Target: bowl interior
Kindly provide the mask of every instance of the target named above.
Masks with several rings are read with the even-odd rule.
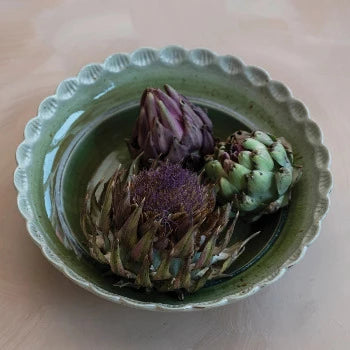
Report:
[[[82,233],[80,222],[81,211],[87,191],[102,179],[107,179],[120,164],[125,165],[130,161],[125,139],[130,136],[134,123],[139,112],[139,108],[136,100],[135,103],[111,109],[96,117],[90,122],[82,124],[78,132],[70,137],[67,149],[61,149],[60,158],[57,163],[57,167],[52,175],[54,180],[48,189],[50,196],[47,200],[47,214],[51,216],[56,233],[67,249],[72,249],[77,254],[77,258],[89,266],[91,275],[99,275],[103,280],[102,286],[112,292],[131,294],[140,300],[153,301],[163,299],[168,302],[175,295],[159,295],[155,293],[145,294],[126,287],[124,291],[114,285],[118,279],[114,276],[109,274],[106,266],[93,261],[89,256],[85,238]],[[282,229],[287,213],[287,208],[273,215],[266,216],[254,223],[249,223],[239,218],[233,237],[233,241],[243,240],[255,231],[261,231],[260,235],[248,244],[244,252],[227,272],[231,277],[236,276],[247,269],[261,258],[274,243]],[[226,130],[249,130],[251,126],[246,125],[234,114],[210,106],[210,102],[201,101],[201,106],[206,108],[213,122],[215,136],[225,139],[228,135]],[[222,283],[228,278],[208,282],[205,288]],[[83,114],[79,116],[84,121]]]

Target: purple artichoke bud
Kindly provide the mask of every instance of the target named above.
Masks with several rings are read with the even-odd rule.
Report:
[[[149,88],[145,90],[142,96],[140,106],[140,113],[133,131],[132,138],[128,142],[129,150],[133,158],[143,152],[143,160],[146,161],[160,157],[174,163],[182,162],[191,157],[197,158],[201,158],[205,155],[213,153],[214,149],[214,141],[212,133],[212,122],[204,111],[199,107],[194,105],[184,96],[180,94],[169,85],[164,85],[165,92],[159,89]]]

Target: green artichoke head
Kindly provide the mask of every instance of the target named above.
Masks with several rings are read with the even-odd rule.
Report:
[[[182,168],[179,164],[163,163],[148,170],[138,171],[135,162],[128,173],[121,168],[104,184],[98,184],[86,200],[86,204],[81,217],[81,225],[87,240],[91,256],[101,263],[109,265],[112,272],[120,278],[119,286],[131,286],[148,290],[154,289],[163,292],[176,291],[181,299],[185,292],[193,293],[205,285],[208,280],[221,277],[243,250],[250,237],[245,241],[232,244],[231,240],[238,215],[234,219],[230,219],[231,204],[227,204],[221,207],[216,207],[213,185],[202,185],[197,174]]]
[[[206,158],[205,173],[217,186],[217,198],[222,203],[230,203],[235,210],[239,210],[243,214],[249,214],[253,220],[258,219],[261,215],[274,212],[288,204],[291,194],[291,189],[301,176],[301,167],[294,165],[292,147],[285,139],[275,137],[261,131],[250,132],[242,131],[237,131],[224,142],[217,142],[214,154]]]

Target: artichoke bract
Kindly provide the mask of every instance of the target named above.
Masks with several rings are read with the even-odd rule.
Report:
[[[224,142],[217,142],[214,154],[206,158],[205,172],[210,179],[217,184],[217,192],[218,200],[222,203],[230,202],[232,206],[243,214],[250,214],[251,220],[257,220],[261,215],[275,212],[288,204],[291,194],[291,189],[301,176],[301,167],[294,165],[292,146],[283,138],[277,138],[261,131],[250,132],[244,131],[237,131]]]
[[[214,146],[214,139],[212,133],[212,122],[204,111],[199,107],[194,105],[184,96],[180,94],[169,85],[164,85],[165,92],[159,89],[149,88],[145,90],[142,96],[140,104],[140,112],[133,131],[131,139],[127,140],[129,151],[134,159],[142,152],[142,159],[146,162],[151,159],[165,158],[169,161],[175,163],[180,163],[187,160],[191,162],[191,157],[195,163],[205,155],[213,152]]]
[[[148,290],[154,289],[161,292],[175,291],[181,299],[185,292],[193,293],[205,285],[207,280],[224,276],[226,271],[242,252],[246,244],[255,234],[245,240],[232,244],[231,240],[238,215],[234,219],[230,219],[231,204],[216,207],[213,185],[202,185],[197,174],[183,168],[178,164],[167,163],[155,164],[148,170],[139,171],[136,159],[128,172],[120,167],[105,184],[99,183],[86,198],[86,205],[81,217],[81,224],[88,243],[91,256],[101,263],[109,265],[112,272],[121,278],[117,286],[131,286]]]

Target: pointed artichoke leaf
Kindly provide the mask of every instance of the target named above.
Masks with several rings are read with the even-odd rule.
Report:
[[[273,159],[282,167],[286,167],[289,165],[290,167],[290,162],[286,151],[282,143],[278,142],[273,143],[270,148],[270,154]]]
[[[145,217],[143,221],[144,221],[140,226],[139,224],[139,228],[138,232],[140,237],[141,237],[148,233],[147,232],[155,229],[158,230],[160,226],[158,222],[155,221],[154,217],[151,216],[151,217],[146,220]]]
[[[153,240],[159,225],[159,223],[156,223],[155,225],[148,230],[134,246],[132,249],[131,253],[131,257],[134,261],[141,262],[143,261],[146,255],[151,254],[151,250],[153,245]]]
[[[130,182],[125,186],[124,184],[120,183],[119,178],[114,187],[113,200],[113,208],[115,228],[118,230],[123,226],[123,224],[130,214],[132,209],[130,202]]]
[[[149,114],[145,107],[146,106],[141,105],[140,112],[133,132],[131,145],[135,147],[137,150],[137,146],[142,148],[143,150],[146,140],[147,134],[146,130],[150,130],[150,125]]]
[[[187,145],[190,151],[194,150],[202,148],[201,147],[203,142],[201,129],[192,121],[191,122],[185,114],[184,119],[184,133],[182,137],[181,142],[186,145]]]
[[[290,191],[288,191],[288,192],[277,198],[278,199],[268,204],[264,209],[262,213],[260,213],[260,216],[254,219],[255,222],[261,215],[265,214],[269,214],[273,213],[277,211],[281,208],[287,205],[289,201],[290,197]]]
[[[173,100],[178,101],[180,102],[182,99],[182,95],[179,94],[173,87],[168,84],[165,84],[164,86],[165,90],[167,93]]]
[[[201,130],[202,132],[202,140],[201,154],[203,155],[212,154],[214,151],[214,143],[215,145],[214,139],[212,135],[212,133],[208,127],[209,126],[204,125]]]
[[[101,263],[106,264],[108,264],[108,261],[105,256],[101,251],[99,247],[97,246],[96,241],[97,240],[91,240],[90,243],[91,243],[90,248],[90,252],[93,257],[98,261]]]
[[[128,176],[127,177],[126,181],[129,182],[132,176],[136,175],[139,171],[140,161],[143,155],[143,152],[141,152],[132,162],[129,168]]]
[[[96,227],[92,224],[91,219],[89,215],[85,215],[82,220],[83,224],[83,231],[85,231],[88,235],[88,243],[90,248],[90,252],[92,256],[93,257],[98,261],[101,263],[106,264],[108,263],[107,259],[101,251],[97,243],[97,231]]]
[[[100,180],[96,185],[93,190],[91,194],[90,200],[91,214],[94,219],[98,218],[99,217],[102,206],[100,204],[97,199],[96,193],[102,183],[102,180]]]
[[[172,143],[170,147],[169,152],[166,158],[171,162],[182,162],[189,152],[188,146],[183,144],[175,137],[174,137]]]
[[[177,242],[172,251],[171,254],[172,257],[178,257],[182,258],[193,255],[194,249],[194,237],[196,236],[197,230],[197,226],[192,226],[187,232],[181,239],[179,242]]]
[[[214,276],[217,278],[222,277],[224,273],[240,255],[244,252],[245,248],[244,246],[234,254],[233,254],[226,259],[223,263],[221,268],[220,271],[217,276]]]
[[[245,175],[249,174],[251,170],[242,165],[234,162],[231,170],[229,173],[228,178],[230,182],[237,190],[237,192],[245,190],[246,186],[246,179]]]
[[[109,231],[111,224],[111,218],[110,216],[112,208],[112,198],[113,190],[115,182],[115,176],[112,176],[108,182],[104,198],[104,200],[101,204],[101,211],[100,216],[98,222],[98,226],[104,236],[108,236]]]
[[[130,249],[132,249],[135,245],[138,239],[137,234],[139,222],[142,213],[143,207],[145,200],[143,200],[140,205],[137,205],[133,212],[132,212],[123,225],[117,233],[116,236]]]
[[[109,180],[107,181],[103,183],[103,182],[103,180],[101,180],[98,182],[98,186],[95,187],[95,195],[100,186],[103,184],[102,190],[99,197],[98,202],[98,208],[101,212],[103,204],[105,202],[106,192],[109,184]]]
[[[200,117],[203,123],[206,127],[211,130],[213,127],[213,126],[212,122],[207,113],[204,109],[198,106],[191,104],[192,108],[196,114]]]
[[[218,160],[214,160],[210,161],[205,164],[205,171],[207,175],[211,180],[216,181],[220,180],[220,178],[225,177],[227,177],[227,175],[221,164]]]
[[[202,120],[199,115],[197,115],[193,109],[193,105],[184,100],[182,104],[181,105],[182,113],[184,118],[188,123],[193,125],[197,128],[199,129],[204,125]]]
[[[221,230],[222,229],[226,226],[230,218],[231,208],[232,210],[231,204],[229,203],[224,206],[220,208],[220,216],[218,224]]]
[[[182,265],[181,268],[176,276],[174,281],[173,282],[173,288],[176,290],[183,288],[183,289],[190,290],[191,284],[191,274],[190,272],[191,258],[189,255],[187,258],[182,261]]]
[[[120,246],[119,239],[115,239],[112,245],[110,261],[111,269],[114,273],[120,276],[127,278],[136,278],[136,276],[131,272],[124,268],[121,256],[121,251]]]
[[[238,190],[227,178],[223,177],[219,180],[220,194],[225,200],[230,201],[233,196],[233,195],[238,193],[239,192]]]
[[[165,252],[162,257],[161,262],[156,272],[153,276],[152,279],[155,280],[167,280],[171,278],[172,278],[172,276],[169,269],[170,267],[170,262],[171,258],[169,253]]]
[[[274,173],[260,170],[253,170],[250,174],[246,175],[247,183],[248,194],[252,197],[257,198],[261,202],[269,200],[275,196],[277,191]]]
[[[218,254],[225,249],[230,242],[234,231],[234,229],[239,217],[239,211],[237,211],[233,220],[231,224],[224,234],[224,238],[222,241],[219,246],[215,247],[214,251],[214,255],[216,255]]]
[[[152,283],[150,279],[150,260],[148,255],[146,255],[142,264],[141,264],[139,272],[135,280],[135,284],[138,286],[144,287],[147,289],[153,288],[152,287]]]
[[[152,159],[156,159],[160,152],[159,153],[158,148],[157,141],[153,139],[151,132],[148,132],[143,148],[144,152],[143,154],[143,158],[146,160]]]
[[[152,139],[157,139],[158,149],[159,153],[162,154],[167,154],[171,145],[173,136],[170,130],[166,128],[162,125],[158,119],[156,119],[155,124],[155,125],[151,131],[152,133]]]
[[[278,193],[280,196],[287,192],[290,187],[292,183],[292,169],[290,168],[284,168],[282,167],[276,172],[275,176]]]
[[[217,225],[218,220],[219,222],[221,212],[220,208],[217,208],[209,215],[201,226],[200,230],[201,236],[203,236],[207,237],[210,235]]]
[[[248,138],[244,140],[242,144],[244,148],[251,151],[255,151],[260,149],[263,150],[267,150],[266,146],[261,142],[256,139],[252,138],[253,137],[248,137]]]
[[[248,169],[253,169],[254,165],[252,161],[252,152],[248,150],[243,150],[245,151],[241,151],[238,155],[238,163]]]
[[[285,149],[287,153],[290,158],[291,162],[293,162],[293,150],[291,145],[284,137],[281,137],[277,138],[277,141],[281,143]]]
[[[216,241],[218,233],[218,228],[207,241],[205,244],[203,249],[194,267],[194,269],[200,269],[202,268],[210,265],[213,255]]]
[[[271,146],[274,141],[269,135],[261,131],[256,131],[253,133],[253,137],[257,140],[262,143],[266,146]]]
[[[272,158],[267,150],[259,149],[253,153],[252,160],[254,165],[256,169],[266,171],[271,171],[275,168],[275,164]]]
[[[226,227],[230,219],[231,214],[231,210],[232,208],[230,203],[227,203],[225,206],[217,208],[219,209],[219,218],[215,226],[218,231],[220,234],[218,237],[219,241],[221,237],[219,236],[224,236],[225,230]]]
[[[192,293],[194,293],[203,287],[209,278],[212,272],[212,270],[211,268],[207,268],[206,272],[197,280],[194,282],[193,282],[189,292]]]
[[[91,215],[88,209],[89,197],[88,193],[85,198],[84,203],[82,208],[82,212],[80,218],[80,225],[84,235],[87,240],[91,239],[92,233],[90,226],[89,225],[88,227],[86,222],[88,215],[91,221],[90,215]]]
[[[170,130],[174,137],[175,137],[180,140],[182,140],[181,139],[183,135],[183,130],[181,125],[178,120],[177,116],[176,116],[169,111],[169,110],[161,100],[157,100],[157,104],[159,109],[159,113],[158,115],[163,125]]]
[[[220,270],[220,274],[224,273],[231,265],[243,252],[247,243],[258,235],[261,231],[258,231],[251,235],[246,239],[244,241],[240,241],[223,250],[222,254],[227,256],[227,257],[224,261]]]
[[[158,89],[157,90],[157,94],[159,99],[161,100],[172,115],[178,116],[177,119],[179,119],[181,115],[180,103],[180,99],[177,99],[172,96],[169,92],[175,89],[169,88],[171,89],[167,88],[170,86],[165,85],[164,87],[166,92],[165,94],[162,90]]]
[[[236,207],[238,209],[241,211],[251,211],[255,210],[261,206],[261,202],[256,199],[256,198],[249,196],[244,193],[242,193],[242,194],[239,199],[240,200],[234,200],[233,203]]]

